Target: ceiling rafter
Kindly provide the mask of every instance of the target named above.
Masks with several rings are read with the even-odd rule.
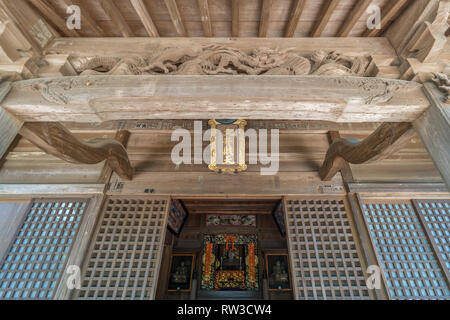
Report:
[[[198,4],[200,12],[203,30],[205,36],[208,37],[213,37],[213,33],[212,28],[211,19],[208,0],[198,0]]]
[[[306,0],[295,0],[294,7],[294,11],[293,9],[285,32],[285,37],[293,37],[294,34],[296,30],[302,14],[306,3]]]
[[[179,9],[177,5],[176,0],[164,0],[166,6],[169,12],[170,17],[175,28],[176,32],[178,36],[183,37],[187,36],[187,33],[185,27],[183,23]]]
[[[347,37],[350,33],[363,14],[364,14],[372,2],[372,0],[358,0],[355,5],[348,17],[344,22],[344,23],[339,30],[337,34],[338,37]]]
[[[322,33],[329,21],[334,11],[338,5],[340,0],[327,0],[323,9],[319,18],[314,26],[312,31],[311,33],[311,37],[320,37]]]
[[[72,30],[67,27],[66,21],[57,14],[47,3],[42,0],[29,0],[32,5],[50,22],[60,30],[65,36],[72,37],[80,37],[80,34],[76,30]]]
[[[116,5],[115,4],[113,0],[101,0],[101,5],[105,12],[119,29],[123,37],[132,37],[133,33],[131,29],[123,16]]]
[[[375,37],[380,35],[385,29],[388,24],[404,7],[408,2],[408,0],[398,0],[394,1],[389,1],[385,7],[381,10],[381,29],[367,29],[365,33],[364,34],[365,37]]]
[[[260,19],[259,31],[258,36],[261,37],[267,37],[267,34],[269,26],[270,18],[270,14],[272,7],[272,0],[262,0],[261,18]]]
[[[157,28],[152,19],[147,9],[143,0],[130,0],[131,3],[136,12],[137,13],[149,36],[154,37],[159,37],[159,33]]]
[[[240,11],[240,0],[231,0],[232,2],[232,37],[239,37],[239,31]]]
[[[76,5],[80,8],[82,16],[82,26],[85,25],[93,32],[95,36],[99,37],[103,37],[104,36],[104,32],[103,30],[90,15],[85,3],[84,3],[80,0],[60,0],[65,6],[66,8],[73,5]]]

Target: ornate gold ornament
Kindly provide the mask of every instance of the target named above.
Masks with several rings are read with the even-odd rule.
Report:
[[[209,166],[208,166],[210,170],[220,173],[235,173],[247,170],[247,166],[245,163],[245,152],[246,148],[245,143],[245,136],[244,129],[247,123],[245,120],[215,120],[213,119],[208,122],[211,128],[210,148],[211,160]],[[218,152],[219,150],[223,150],[223,152]]]

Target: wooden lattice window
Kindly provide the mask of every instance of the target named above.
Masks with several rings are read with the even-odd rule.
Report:
[[[154,299],[167,223],[168,198],[135,198],[111,197],[107,201],[102,213],[94,235],[83,271],[82,288],[76,292],[75,297],[79,299]]]
[[[83,215],[87,208],[88,200],[64,199],[43,199],[32,201],[30,208],[20,229],[1,265],[0,274],[0,299],[52,299],[54,295],[63,271],[71,248],[82,220]]]
[[[423,223],[425,230],[429,235],[433,245],[436,249],[437,257],[440,261],[445,273],[447,274],[447,278],[449,277],[450,269],[450,200],[413,200],[413,203]]]
[[[374,247],[387,284],[388,292],[391,299],[444,299],[450,297],[450,292],[443,273],[417,215],[410,201],[383,201],[369,200],[362,203],[364,218]]]
[[[346,204],[344,198],[318,199],[299,198],[297,199],[286,199],[285,203],[286,213],[287,230],[295,293],[296,299],[370,299],[370,295],[365,282],[364,271],[361,264],[356,243],[352,231],[351,221],[346,209]]]

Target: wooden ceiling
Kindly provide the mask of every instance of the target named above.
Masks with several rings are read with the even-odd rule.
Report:
[[[28,0],[34,7],[62,36],[75,37],[174,37],[178,36],[185,37],[296,37],[380,36],[386,28],[413,0]],[[68,30],[64,20],[69,16],[66,12],[67,6],[73,4],[79,5],[82,11],[81,30]],[[378,5],[382,11],[382,30],[368,30],[366,22],[369,15],[365,9],[372,4]]]
[[[280,200],[275,199],[255,200],[246,199],[244,200],[226,200],[222,199],[218,200],[211,199],[203,200],[194,200],[191,199],[182,201],[190,214],[271,214]]]

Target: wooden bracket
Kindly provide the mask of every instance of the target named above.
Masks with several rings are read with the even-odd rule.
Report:
[[[321,179],[325,181],[331,180],[336,174],[342,168],[346,161],[353,164],[359,164],[377,161],[383,159],[401,149],[412,137],[414,131],[411,123],[403,122],[398,123],[384,123],[373,133],[361,142],[355,143],[349,141],[345,139],[338,139],[333,142],[329,148],[324,162],[319,172]]]
[[[95,164],[105,160],[111,169],[115,172],[122,178],[128,180],[132,180],[133,170],[125,148],[120,142],[112,139],[94,139],[88,142],[83,142],[76,137],[60,123],[56,122],[35,122],[33,123],[25,123],[19,133],[25,138],[41,149],[50,154],[68,162],[74,163]]]

